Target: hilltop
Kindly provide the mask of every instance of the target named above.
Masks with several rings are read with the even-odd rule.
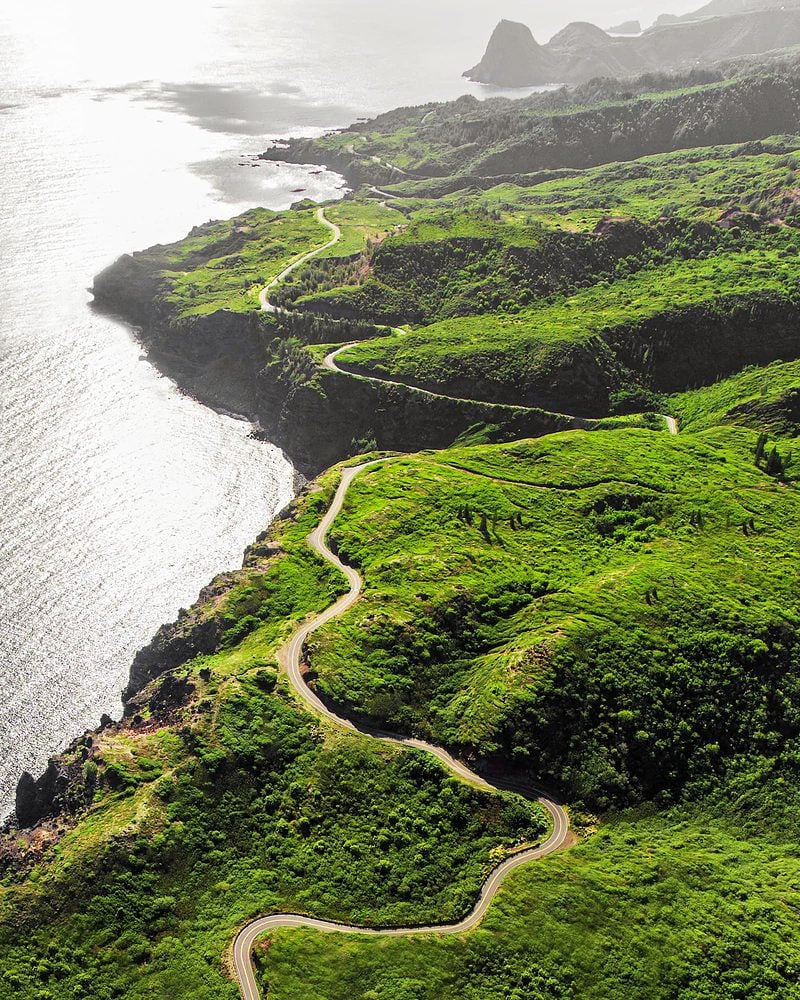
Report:
[[[663,18],[652,28],[639,35],[617,37],[588,22],[573,22],[543,45],[539,45],[526,25],[503,20],[494,31],[482,60],[463,75],[474,81],[500,87],[531,87],[552,84],[577,84],[598,77],[627,77],[649,72],[674,72],[747,55],[767,53],[800,43],[800,6],[794,3],[771,6],[767,9],[724,9],[724,17],[717,14],[717,4],[684,18]]]

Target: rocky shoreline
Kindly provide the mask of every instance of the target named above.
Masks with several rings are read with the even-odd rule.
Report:
[[[410,389],[358,380],[337,372],[320,371],[317,384],[295,384],[266,346],[276,333],[266,314],[223,312],[185,319],[175,318],[160,299],[158,276],[148,269],[140,254],[125,255],[94,279],[94,308],[131,326],[149,361],[186,393],[218,411],[247,417],[267,440],[283,449],[298,471],[297,487],[358,450],[356,442],[373,441],[383,450],[408,451],[447,447],[460,435],[479,424],[503,425],[514,437],[536,436],[572,427],[571,419],[542,411],[421,395]],[[265,532],[246,552],[242,569],[220,576],[201,592],[196,605],[162,628],[134,659],[123,698],[125,716],[119,724],[104,716],[99,727],[135,725],[143,708],[153,717],[167,718],[188,697],[180,678],[172,673],[195,656],[218,649],[221,626],[212,613],[218,598],[245,574],[276,555]],[[96,733],[89,732],[77,738],[64,752],[53,756],[38,779],[26,771],[18,782],[15,812],[6,820],[5,830],[36,830],[34,842],[52,843],[93,800],[95,768],[91,766]]]

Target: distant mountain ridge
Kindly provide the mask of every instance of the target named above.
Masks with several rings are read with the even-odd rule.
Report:
[[[659,26],[678,23],[692,22],[710,17],[723,17],[750,12],[759,11],[781,9],[793,6],[792,0],[737,0],[710,0],[705,5],[697,10],[681,15],[663,14],[657,20],[654,26]]]
[[[526,25],[504,19],[494,31],[482,61],[463,75],[474,81],[502,87],[518,87],[583,83],[595,77],[626,77],[652,72],[675,71],[736,57],[759,54],[800,44],[800,0],[784,0],[780,7],[763,0],[770,6],[730,13],[745,4],[752,8],[754,0],[714,0],[688,18],[665,24],[663,19],[639,36],[615,37],[590,22],[575,22],[568,25],[545,45],[538,43]]]

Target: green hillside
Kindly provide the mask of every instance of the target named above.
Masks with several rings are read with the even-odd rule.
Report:
[[[481,930],[454,938],[421,937],[374,942],[344,935],[323,935],[304,930],[274,934],[261,958],[263,988],[275,1000],[300,1000],[311,996],[336,1000],[508,1000],[668,1000],[677,996],[690,1000],[773,1000],[796,1000],[800,993],[794,972],[800,947],[797,914],[800,898],[795,830],[798,817],[796,757],[783,768],[755,767],[704,808],[686,807],[656,816],[643,814],[614,817],[585,845],[519,873],[504,889]]]
[[[358,480],[334,533],[340,553],[363,570],[367,587],[360,605],[312,640],[308,660],[321,688],[336,702],[452,746],[522,758],[569,796],[603,808],[674,792],[701,774],[718,773],[739,753],[780,749],[784,735],[798,728],[795,633],[800,612],[795,561],[798,494],[754,465],[755,433],[719,430],[677,438],[646,431],[620,430],[613,433],[552,435],[536,442],[461,449],[389,463]]]
[[[260,940],[255,951],[270,1000],[634,1000],[799,998],[798,743],[800,739],[800,459],[796,442],[800,416],[800,89],[794,56],[765,67],[594,84],[524,99],[405,108],[319,139],[295,141],[266,154],[343,169],[357,190],[323,211],[342,239],[296,268],[261,308],[260,293],[288,267],[331,241],[312,203],[197,227],[185,241],[127,256],[97,279],[97,298],[133,319],[184,386],[230,411],[251,413],[306,469],[334,465],[313,480],[248,551],[243,570],[220,577],[134,661],[125,720],[80,738],[52,764],[51,782],[23,781],[19,809],[31,822],[0,835],[0,1000],[236,998],[229,948],[238,930],[254,917],[285,911],[375,928],[439,924],[464,917],[499,860],[548,836],[546,811],[513,793],[489,794],[457,780],[421,750],[402,751],[318,719],[293,694],[276,654],[300,624],[347,592],[344,578],[308,548],[348,460],[383,459],[356,478],[330,534],[338,554],[365,578],[361,600],[305,643],[307,682],[342,715],[440,743],[484,773],[541,781],[568,804],[575,841],[569,850],[527,866],[505,884],[481,928],[465,936],[369,940],[291,930]]]

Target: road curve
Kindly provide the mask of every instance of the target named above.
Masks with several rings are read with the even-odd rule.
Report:
[[[437,758],[455,775],[486,791],[511,790],[535,799],[549,814],[553,827],[551,834],[542,845],[515,854],[494,869],[484,884],[474,910],[458,924],[382,930],[340,924],[292,914],[274,914],[254,920],[240,931],[233,945],[233,961],[243,1000],[261,1000],[252,959],[252,952],[256,939],[267,931],[283,928],[306,927],[320,931],[392,937],[430,933],[443,934],[459,934],[476,927],[483,919],[502,882],[512,871],[529,862],[552,854],[567,845],[569,834],[569,818],[561,805],[531,785],[514,781],[490,783],[441,748],[416,739],[398,737],[384,731],[356,727],[351,721],[340,717],[330,710],[306,684],[302,671],[304,645],[311,634],[342,614],[357,602],[364,582],[357,570],[344,564],[328,546],[326,540],[330,528],[340,512],[351,484],[363,470],[381,464],[381,460],[345,469],[331,507],[307,541],[314,550],[343,573],[349,582],[349,591],[325,611],[299,628],[277,655],[297,696],[315,714],[351,731],[365,733],[383,742],[403,747],[424,750]]]
[[[318,221],[332,232],[332,239],[327,243],[301,256],[288,266],[261,291],[259,298],[262,311],[275,313],[279,310],[269,301],[269,294],[272,289],[281,283],[298,268],[321,253],[337,244],[342,236],[341,229],[334,223],[327,219],[323,207],[318,207],[316,214]]]
[[[339,347],[327,355],[323,361],[323,368],[341,375],[367,382],[398,387],[410,391],[432,398],[464,403],[482,402],[486,405],[504,405],[514,409],[525,411],[536,409],[528,406],[515,404],[493,404],[488,401],[478,401],[462,397],[455,397],[423,389],[401,381],[396,381],[358,374],[339,367],[337,361],[339,356],[359,342],[352,342]],[[262,290],[259,297],[262,311],[276,313],[283,311],[269,301],[269,294],[272,289],[281,283],[298,268],[321,253],[337,244],[342,237],[341,228],[326,218],[324,207],[319,207],[316,214],[318,221],[329,229],[333,235],[328,243],[305,254],[293,262]],[[603,418],[579,418],[569,414],[560,413],[556,414],[572,420],[576,427],[583,427],[590,429]],[[663,414],[670,434],[676,436],[679,432],[678,421],[673,417]],[[405,330],[386,326],[384,332],[402,336],[407,335]],[[371,188],[375,193],[384,194],[376,188]]]

